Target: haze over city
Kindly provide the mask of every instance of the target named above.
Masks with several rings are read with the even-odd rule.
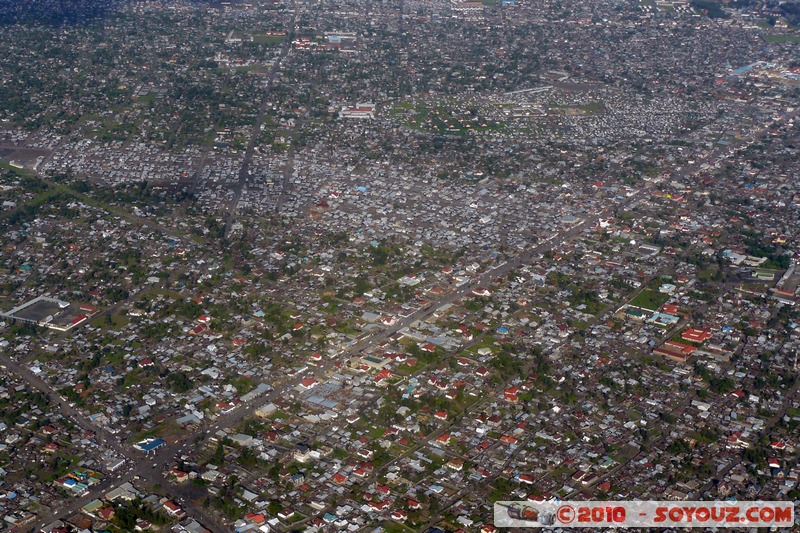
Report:
[[[798,284],[800,3],[774,0],[399,0],[106,1],[2,0],[0,12],[0,530],[20,532],[218,532],[277,531],[494,532],[496,501],[799,501]]]

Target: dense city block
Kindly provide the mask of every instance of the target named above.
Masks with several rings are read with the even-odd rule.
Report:
[[[21,532],[494,531],[493,502],[513,500],[800,500],[800,273],[797,269],[800,233],[800,7],[776,0],[134,0],[117,2],[34,0],[0,4],[0,530]]]

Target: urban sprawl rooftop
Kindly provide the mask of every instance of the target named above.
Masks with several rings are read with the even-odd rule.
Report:
[[[285,0],[70,2],[7,0],[0,10],[0,530],[49,532],[494,531],[493,502],[516,500],[800,500],[800,324],[797,259],[800,230],[800,7],[776,0],[402,0],[386,2]]]

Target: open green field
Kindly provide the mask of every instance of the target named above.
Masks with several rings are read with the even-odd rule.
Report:
[[[253,42],[260,44],[266,44],[274,46],[280,45],[284,41],[284,36],[276,35],[265,35],[253,34]]]
[[[95,327],[105,327],[116,330],[119,330],[130,322],[130,318],[128,316],[119,314],[106,315],[99,315],[90,322]]]
[[[669,299],[669,295],[650,289],[643,289],[634,299],[629,302],[629,305],[655,311]]]
[[[461,134],[471,131],[481,132],[490,131],[499,131],[505,128],[504,123],[479,115],[476,109],[458,109],[458,105],[452,106],[443,103],[435,104],[429,104],[419,101],[411,102],[405,101],[396,103],[386,111],[390,115],[406,115],[405,125],[418,130],[434,131],[443,134]]]
[[[392,522],[388,521],[383,523],[381,527],[385,533],[404,533],[413,531],[415,530],[401,523],[390,521]]]
[[[800,42],[800,36],[778,35],[763,35],[763,39],[767,42],[772,43],[788,43],[786,42],[796,43]]]
[[[15,167],[4,161],[0,161],[0,169],[10,171],[20,176],[34,177],[35,173],[31,171],[26,169],[22,169]]]
[[[140,97],[132,97],[136,102],[142,104],[150,104],[155,103],[156,99],[156,93],[150,92]]]

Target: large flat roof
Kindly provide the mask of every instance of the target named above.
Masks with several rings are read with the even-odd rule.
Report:
[[[134,447],[140,450],[145,452],[149,452],[154,450],[161,446],[165,445],[166,443],[164,440],[155,438],[157,439],[146,439],[135,444]]]

